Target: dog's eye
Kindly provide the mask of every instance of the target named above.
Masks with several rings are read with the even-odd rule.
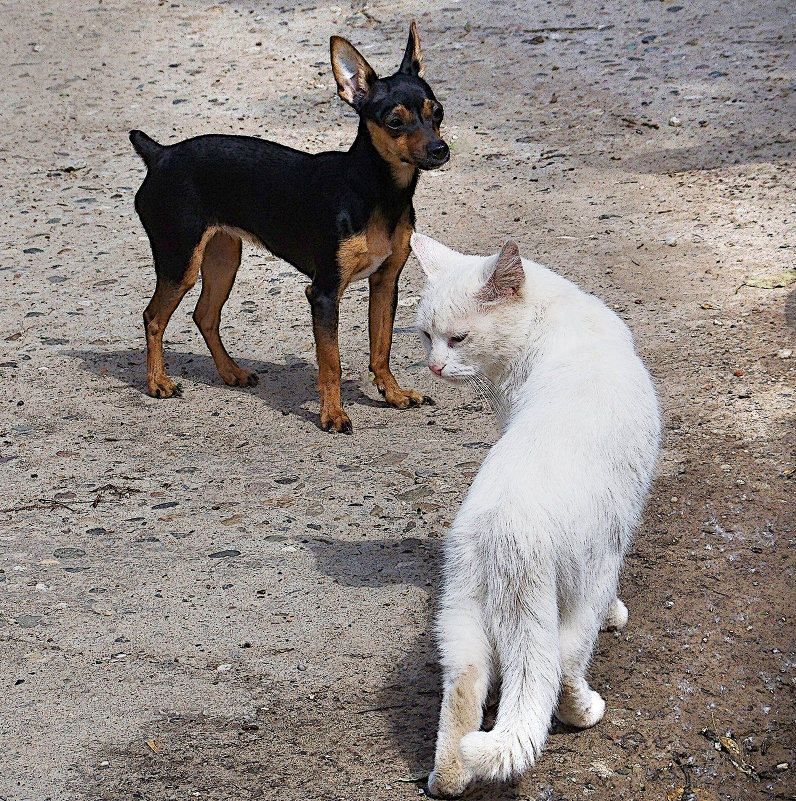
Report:
[[[468,333],[463,333],[465,334],[455,335],[450,337],[448,341],[449,346],[461,343],[468,337]]]
[[[399,130],[402,126],[403,122],[400,118],[396,117],[391,117],[386,120],[386,126],[391,130],[395,131]]]
[[[444,115],[443,107],[439,106],[434,109],[432,114],[432,118],[434,122],[438,124],[442,122]]]

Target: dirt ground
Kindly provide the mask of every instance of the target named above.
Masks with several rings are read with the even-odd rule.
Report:
[[[418,798],[432,761],[440,680],[430,628],[445,531],[496,433],[492,413],[478,396],[432,380],[411,324],[422,278],[413,258],[403,275],[393,360],[398,379],[435,397],[438,405],[400,412],[385,407],[367,378],[366,290],[358,284],[345,297],[341,335],[345,402],[355,428],[353,437],[326,435],[317,426],[316,368],[303,279],[289,266],[249,247],[222,325],[228,349],[262,378],[250,391],[224,387],[190,317],[197,290],[178,308],[167,334],[167,366],[184,386],[184,398],[160,402],[146,396],[141,314],[154,286],[150,254],[131,201],[145,171],[126,139],[135,126],[166,142],[207,131],[256,134],[310,150],[348,147],[356,118],[336,96],[328,58],[328,35],[347,35],[383,73],[396,69],[412,17],[418,18],[429,81],[444,104],[453,157],[443,172],[423,175],[415,201],[419,228],[467,252],[493,252],[512,234],[525,252],[603,297],[628,321],[659,388],[665,419],[665,447],[647,513],[624,572],[621,593],[632,615],[625,633],[601,636],[590,679],[608,701],[605,721],[588,732],[555,731],[539,763],[513,786],[476,788],[473,799],[723,801],[796,798],[794,752],[794,393],[796,389],[796,287],[746,287],[743,280],[795,268],[793,6],[783,1],[624,0],[602,7],[579,0],[362,4],[80,0],[4,1],[2,8],[0,301],[0,799],[48,801]]]

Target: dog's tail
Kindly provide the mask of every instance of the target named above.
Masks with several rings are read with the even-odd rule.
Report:
[[[145,163],[149,167],[156,158],[165,150],[165,146],[160,144],[140,130],[132,130],[129,134],[130,140],[135,150]]]

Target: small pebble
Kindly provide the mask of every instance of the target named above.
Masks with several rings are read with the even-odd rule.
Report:
[[[83,549],[72,547],[57,548],[53,553],[53,556],[58,559],[75,558],[82,558],[86,553]]]
[[[677,116],[673,116],[668,120],[668,125],[672,127],[680,127],[682,124],[681,120]]]

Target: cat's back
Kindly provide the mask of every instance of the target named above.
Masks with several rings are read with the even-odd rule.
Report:
[[[572,281],[537,263],[523,260],[524,267],[531,278],[532,292],[536,293],[535,330],[532,367],[528,377],[529,390],[555,395],[562,404],[596,396],[605,398],[606,394],[638,394],[655,398],[655,391],[648,372],[636,351],[633,335],[623,320],[600,298],[585,291]]]
[[[589,498],[614,493],[627,497],[633,506],[649,485],[659,449],[660,415],[657,396],[650,374],[637,354],[630,329],[602,300],[581,290],[577,285],[543,266],[523,260],[531,291],[536,293],[533,342],[525,362],[518,364],[511,394],[513,400],[500,438],[491,450],[472,488],[482,500],[500,497],[534,505],[556,497],[573,510],[580,505],[572,500],[577,496],[588,508]]]
[[[576,343],[587,352],[610,344],[624,351],[635,351],[632,333],[624,322],[601,298],[586,291],[573,281],[538,263],[523,259],[523,266],[532,279],[532,291],[538,298],[544,314],[538,325],[564,344]]]

